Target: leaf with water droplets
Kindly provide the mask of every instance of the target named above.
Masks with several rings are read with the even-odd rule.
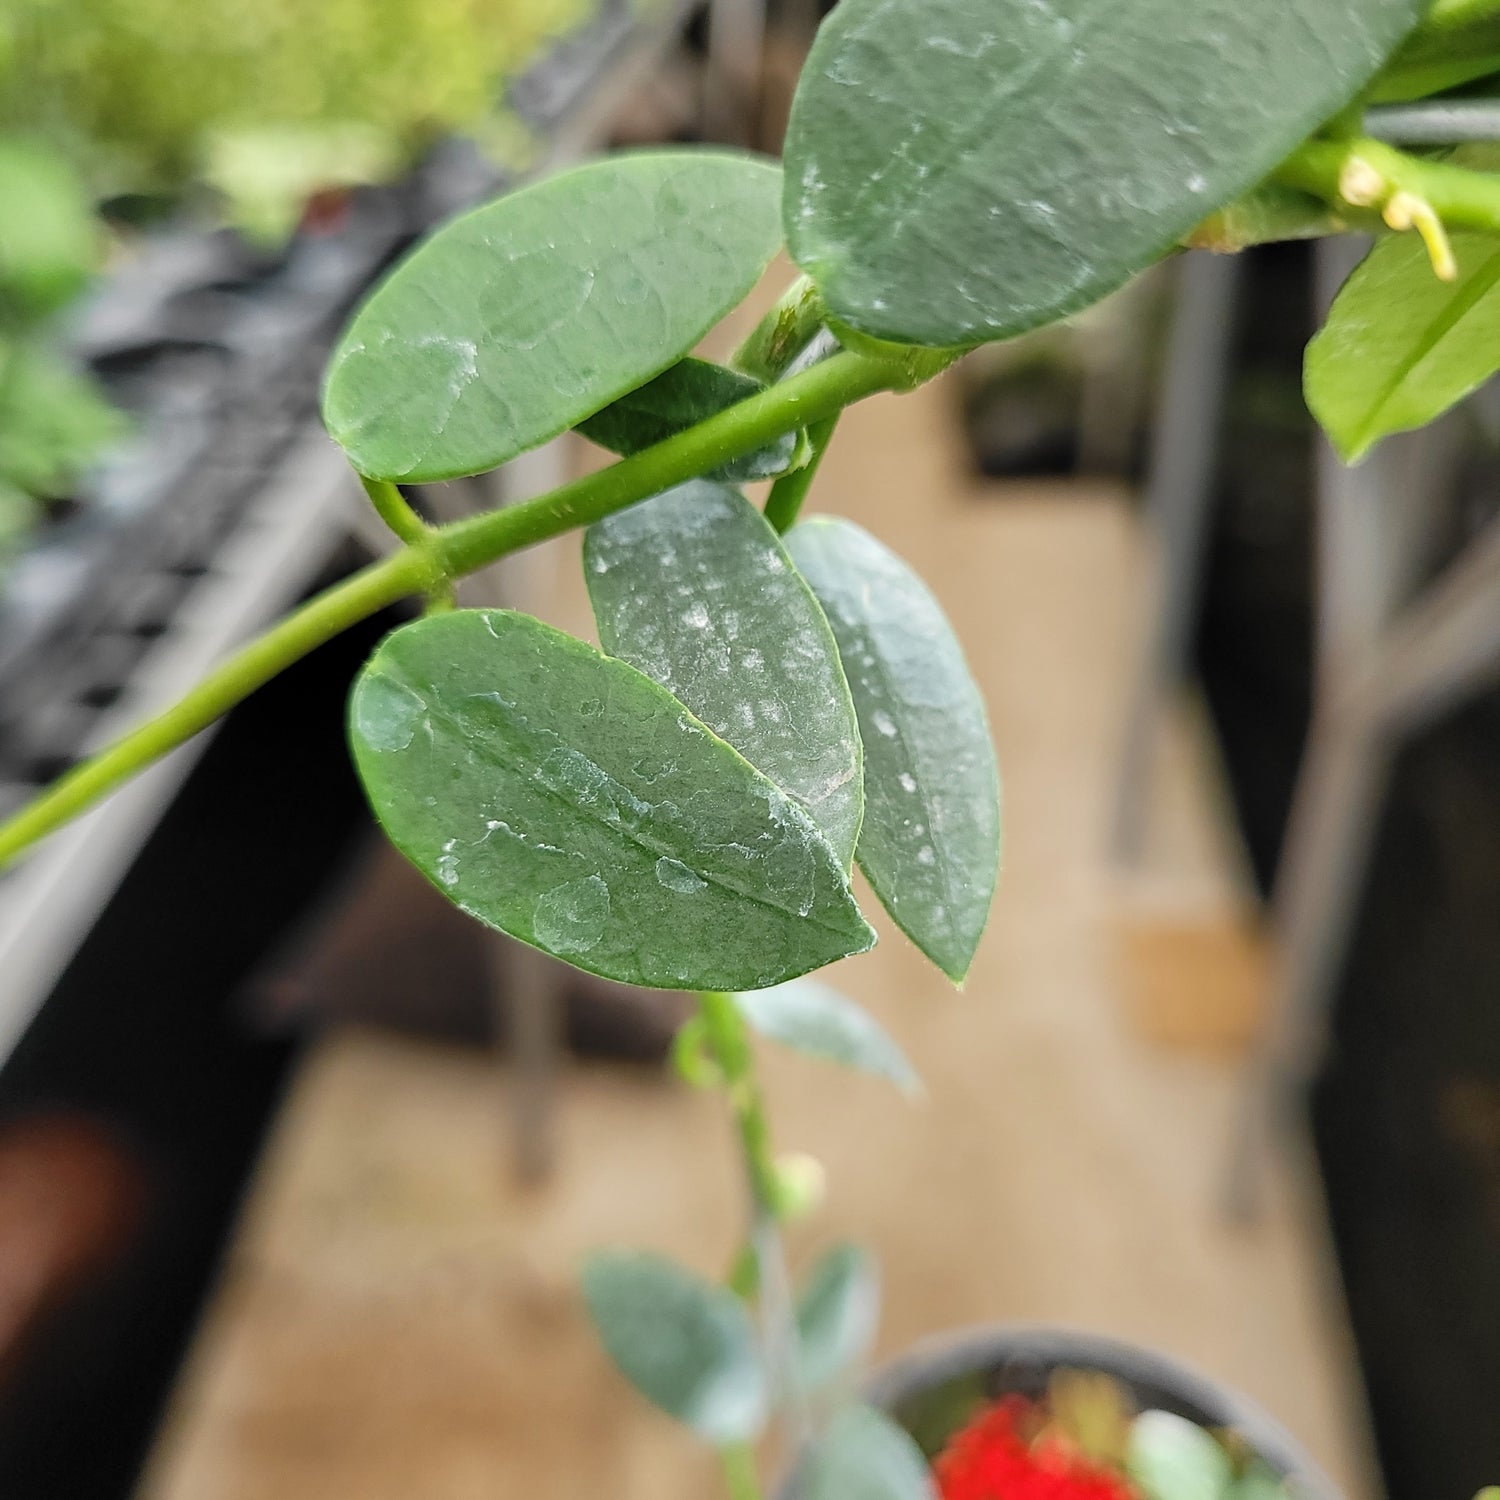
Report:
[[[1358,92],[1431,4],[1431,0],[1368,0],[1338,4],[1299,0],[842,0],[819,31],[796,91],[785,143],[784,219],[791,256],[817,283],[833,315],[870,336],[933,347],[977,344],[1045,324],[1096,301],[1169,250],[1204,217],[1261,181],[1287,154]]]
[[[804,1054],[889,1080],[909,1094],[920,1092],[920,1080],[906,1057],[889,1035],[867,1012],[831,987],[814,979],[798,979],[772,988],[739,994],[735,998],[740,1013],[756,1032]]]
[[[838,643],[864,743],[865,814],[857,849],[858,863],[896,923],[951,979],[962,980],[986,924],[998,871],[1000,822],[998,774],[982,701],[951,628],[929,590],[905,563],[852,522],[820,516],[797,525],[785,538],[789,554],[821,602]]]
[[[591,1256],[582,1278],[588,1312],[610,1357],[633,1386],[656,1406],[717,1444],[747,1441],[763,1428],[767,1410],[767,1384],[752,1324],[744,1303],[728,1289],[706,1281],[659,1254],[615,1252]]]
[[[777,207],[780,178],[775,164],[723,151],[633,152],[586,164],[514,192],[442,226],[384,280],[358,313],[331,357],[322,401],[325,424],[360,473],[398,481],[436,480],[485,471],[551,438],[651,379],[679,359],[751,290],[780,243]]]
[[[629,456],[713,416],[766,388],[760,381],[710,362],[691,357],[679,361],[659,376],[578,424],[577,430],[592,441],[621,456]],[[800,434],[793,432],[708,472],[704,477],[729,483],[751,482],[779,476],[795,464],[800,442]]]
[[[696,715],[809,812],[846,868],[851,866],[862,811],[861,752],[855,713],[833,634],[820,606],[762,514],[734,489],[707,481],[693,481],[597,523],[586,533],[583,565],[604,649],[629,662],[669,689]]]
[[[350,737],[357,769],[373,808],[395,846],[466,913],[581,968],[621,981],[663,988],[738,990],[777,984],[873,943],[834,855],[807,814],[660,686],[629,665],[522,614],[474,610],[430,615],[389,635],[360,674],[350,700]]]

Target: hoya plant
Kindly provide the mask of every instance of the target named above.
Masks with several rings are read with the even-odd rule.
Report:
[[[842,0],[818,35],[796,94],[782,164],[711,149],[642,152],[595,161],[508,194],[442,227],[391,272],[355,316],[328,362],[322,415],[399,544],[238,651],[176,705],[87,760],[0,827],[0,858],[10,860],[347,625],[408,597],[426,608],[383,641],[354,683],[347,722],[354,763],[376,815],[396,847],[465,913],[561,960],[618,981],[697,993],[677,1058],[690,1080],[722,1090],[737,1126],[751,1209],[745,1247],[722,1285],[649,1254],[603,1254],[585,1270],[584,1296],[610,1355],[642,1394],[720,1449],[733,1495],[761,1493],[752,1454],[774,1413],[786,1416],[805,1491],[817,1497],[924,1496],[935,1481],[909,1438],[876,1413],[831,1400],[869,1340],[876,1297],[869,1258],[845,1246],[818,1264],[799,1294],[789,1286],[781,1228],[816,1196],[808,1162],[777,1158],[756,1077],[752,1033],[911,1085],[911,1068],[871,1018],[806,976],[875,942],[850,881],[856,863],[903,934],[956,983],[970,966],[996,887],[1000,821],[997,772],[980,697],[940,607],[909,566],[853,521],[803,514],[841,410],[876,393],[909,391],[973,348],[1068,317],[1186,244],[1233,250],[1265,239],[1360,229],[1382,237],[1344,290],[1307,358],[1311,407],[1351,460],[1387,433],[1431,419],[1500,366],[1500,178],[1461,154],[1401,152],[1365,136],[1365,106],[1473,86],[1500,71],[1500,0]],[[504,555],[577,528],[602,651],[521,612],[454,608],[454,581]],[[534,499],[437,528],[422,520],[403,488],[488,471],[570,429],[619,455],[618,461]],[[1122,1492],[1162,1500],[1275,1494],[1170,1422],[1153,1421],[1127,1444]],[[693,348],[748,295],[783,246],[802,273],[725,367],[694,358]],[[759,508],[740,487],[768,478]]]

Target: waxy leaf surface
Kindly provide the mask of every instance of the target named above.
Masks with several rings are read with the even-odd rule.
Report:
[[[582,1286],[589,1314],[610,1357],[637,1390],[661,1409],[716,1444],[744,1441],[757,1434],[766,1419],[767,1386],[750,1317],[743,1302],[728,1289],[708,1282],[662,1256],[644,1253],[612,1253],[593,1256],[585,1267]]]
[[[920,1090],[920,1081],[910,1062],[884,1029],[866,1011],[826,984],[808,977],[770,988],[736,995],[735,1003],[749,1025],[759,1034],[812,1057],[890,1080],[909,1094]]]
[[[813,593],[791,564],[780,539],[755,507],[736,491],[708,481],[692,481],[597,523],[586,533],[583,564],[603,647],[665,686],[699,718],[802,806],[819,826],[846,870],[851,866],[863,805],[859,732],[836,641]]]
[[[1307,404],[1347,462],[1355,462],[1385,435],[1425,425],[1500,370],[1500,238],[1464,232],[1451,237],[1459,274],[1453,282],[1440,281],[1433,272],[1425,246],[1414,232],[1381,241],[1355,270],[1332,303],[1325,325],[1308,346],[1304,376]]]
[[[983,703],[951,628],[930,591],[905,563],[851,521],[821,517],[794,526],[785,539],[791,557],[818,597],[833,628],[856,707],[864,751],[865,815],[856,852],[860,866],[897,925],[955,982],[966,973],[988,917],[999,859],[999,784]]]
[[[881,339],[939,346],[976,344],[1041,325],[1094,302],[1166,252],[1201,219],[1256,183],[1358,91],[1426,9],[1428,0],[1360,0],[1356,5],[1264,0],[843,0],[819,31],[796,93],[786,140],[784,218],[791,257],[818,283],[834,316]]]
[[[802,1500],[936,1500],[936,1492],[927,1461],[913,1439],[890,1418],[870,1407],[854,1406],[840,1411],[830,1422],[799,1470],[797,1492]]]
[[[798,1333],[797,1367],[800,1390],[809,1393],[821,1390],[848,1376],[871,1349],[878,1325],[880,1305],[879,1278],[872,1255],[858,1245],[844,1244],[833,1247],[816,1262],[797,1301],[796,1317]]]
[[[751,289],[780,243],[777,207],[780,173],[771,163],[720,151],[659,151],[609,157],[515,191],[442,227],[393,271],[360,310],[331,357],[322,405],[328,430],[363,474],[398,481],[436,480],[488,470],[560,433],[661,372],[685,353]]]
[[[789,979],[873,943],[834,855],[808,816],[661,687],[626,664],[522,614],[475,610],[428,616],[389,635],[360,674],[350,702],[350,731],[356,766],[375,812],[397,848],[468,914],[585,970],[630,983],[667,988],[739,990]]]
[[[760,381],[710,362],[691,357],[679,361],[654,379],[580,423],[577,429],[592,441],[621,456],[629,456],[702,421],[766,388]],[[778,476],[792,465],[799,449],[799,435],[794,432],[710,471],[705,477],[730,483],[749,482]]]

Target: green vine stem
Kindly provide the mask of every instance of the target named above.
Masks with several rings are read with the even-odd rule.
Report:
[[[773,484],[764,508],[765,518],[778,533],[784,533],[795,523],[820,466],[839,419],[836,414],[810,426],[808,433],[811,451],[807,461],[802,467],[780,477]]]
[[[110,791],[195,735],[285,668],[351,626],[408,595],[428,590],[434,582],[428,559],[415,549],[405,548],[317,596],[211,671],[178,703],[80,763],[0,825],[0,867],[41,838],[70,821]]]
[[[387,480],[373,479],[361,473],[359,480],[377,513],[399,540],[411,546],[419,546],[425,544],[430,529],[412,508],[396,485]]]
[[[730,1500],[761,1500],[761,1492],[752,1448],[747,1444],[734,1444],[720,1450]]]
[[[1449,228],[1500,231],[1500,177],[1447,163],[1415,157],[1379,141],[1364,137],[1346,141],[1313,140],[1305,143],[1276,170],[1275,180],[1316,196],[1329,203],[1385,210],[1392,198],[1401,193],[1427,204]]]
[[[763,1096],[755,1073],[753,1052],[747,1025],[730,995],[705,991],[698,1000],[705,1047],[721,1073],[735,1119],[751,1204],[751,1233],[763,1337],[773,1388],[781,1394],[795,1443],[800,1447],[806,1439],[805,1421],[797,1395],[797,1325],[781,1225],[786,1206],[775,1159]]]
[[[89,757],[0,824],[0,867],[87,809],[101,797],[207,727],[277,673],[353,624],[411,594],[438,595],[451,581],[505,555],[594,522],[800,428],[834,415],[846,405],[881,391],[904,388],[905,372],[890,363],[843,352],[645,450],[530,501],[426,531],[421,539],[325,591],[232,655],[170,708]]]
[[[397,486],[389,481],[374,479],[359,473],[359,480],[377,513],[398,539],[415,550],[431,552],[434,532],[409,504]],[[457,607],[452,580],[445,575],[439,562],[433,561],[433,570],[438,580],[427,594],[426,613],[446,611]]]

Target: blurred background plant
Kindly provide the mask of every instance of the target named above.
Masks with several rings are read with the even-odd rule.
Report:
[[[58,315],[84,287],[96,265],[103,236],[82,178],[56,150],[38,141],[16,136],[0,136],[0,395],[0,566],[13,554],[42,517],[45,506],[67,499],[73,479],[124,426],[123,419],[107,402],[91,379],[68,363],[56,347],[55,326]]]
[[[593,0],[207,0],[188,6],[169,0],[0,0],[0,64],[6,75],[2,123],[43,132],[65,150],[103,200],[138,195],[173,198],[195,182],[205,182],[221,196],[230,220],[259,238],[275,241],[295,228],[306,201],[319,191],[390,178],[441,135],[457,133],[513,150],[516,132],[503,113],[503,89],[543,48],[597,7]]]
[[[530,147],[524,128],[504,107],[505,88],[553,41],[598,9],[598,0],[206,0],[0,0],[0,566],[72,492],[78,476],[127,425],[90,378],[66,359],[61,336],[69,307],[102,263],[126,251],[132,226],[189,210],[230,224],[267,251],[282,245],[320,204],[337,207],[341,190],[397,178],[440,137],[462,134],[511,167],[523,164]]]

